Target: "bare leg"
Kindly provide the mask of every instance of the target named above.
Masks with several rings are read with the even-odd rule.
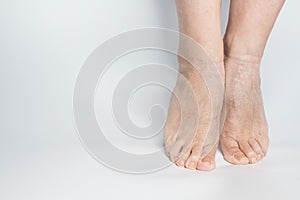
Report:
[[[235,164],[242,164],[255,163],[263,158],[266,154],[268,146],[268,127],[264,111],[260,87],[260,63],[265,47],[266,43],[275,21],[284,3],[284,0],[231,0],[229,21],[224,40],[226,87],[226,113],[227,115],[224,128],[220,140],[221,145],[224,157],[228,162]]]
[[[189,130],[188,123],[186,123],[196,118],[193,105],[183,83],[178,79],[177,84],[174,90],[181,99],[183,99],[181,103],[187,105],[180,110],[180,106],[174,95],[171,100],[167,122],[165,128],[165,142],[166,150],[172,161],[176,163],[179,166],[191,169],[197,169],[206,171],[211,170],[215,167],[215,163],[214,159],[217,148],[217,140],[216,144],[209,154],[202,159],[201,154],[205,134],[208,128],[207,126],[211,117],[215,120],[212,124],[218,132],[220,131],[219,122],[220,114],[219,110],[213,113],[210,106],[211,100],[203,78],[197,74],[191,65],[183,59],[179,58],[179,72],[186,78],[196,94],[199,98],[196,100],[201,110],[200,115],[199,127],[196,131],[196,136],[187,151],[183,152],[183,156],[179,160],[174,160],[173,149],[178,144],[178,125],[182,122],[183,130]],[[223,42],[220,23],[220,14],[221,0],[176,0],[180,31],[190,37],[203,46],[213,60],[217,64],[222,75],[224,78],[223,53]],[[218,103],[221,109],[223,100],[221,97]],[[180,47],[179,51],[183,51],[187,50]],[[182,113],[189,113],[186,115],[182,115]],[[180,46],[185,46],[181,44]]]

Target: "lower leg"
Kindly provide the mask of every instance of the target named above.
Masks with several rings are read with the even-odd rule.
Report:
[[[223,60],[223,40],[221,31],[220,14],[221,4],[221,0],[191,0],[187,1],[183,0],[176,0],[179,28],[180,32],[192,38],[201,45],[202,45],[214,62],[219,63]]]
[[[266,43],[270,34],[277,17],[283,5],[285,0],[231,0],[229,20],[226,32],[224,39],[224,48],[225,56],[244,60],[250,62],[254,62],[258,63],[262,58]]]
[[[226,81],[226,118],[224,128],[220,140],[220,142],[225,159],[230,162],[236,164],[241,164],[254,163],[261,159],[266,153],[268,145],[267,121],[265,117],[260,87],[260,62],[270,33],[281,8],[285,0],[232,0],[231,3],[229,21],[224,40],[225,65]]]

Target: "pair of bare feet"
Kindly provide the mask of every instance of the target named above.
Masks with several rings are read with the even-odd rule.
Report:
[[[220,0],[197,0],[185,1],[177,0],[177,7],[180,31],[201,44],[207,51],[210,57],[215,62],[224,85],[224,89],[218,99],[212,99],[204,77],[198,74],[191,64],[179,58],[179,71],[193,91],[195,99],[191,98],[185,83],[179,77],[171,101],[167,121],[165,127],[165,145],[166,153],[172,161],[181,167],[209,171],[215,168],[215,155],[219,145],[223,154],[224,159],[230,163],[239,165],[256,163],[263,159],[266,155],[269,141],[268,136],[268,127],[265,115],[260,86],[260,62],[267,40],[284,0],[259,0],[247,1],[231,0],[230,16],[224,40],[221,33],[219,16]],[[197,124],[194,137],[185,134],[195,119]],[[210,135],[217,135],[214,140],[207,141]],[[225,112],[224,125],[222,121],[222,107]],[[216,109],[212,109],[212,100],[214,105]],[[204,150],[209,147],[209,152]]]
[[[180,107],[180,103],[173,96],[171,101],[168,118],[165,129],[165,140],[166,152],[174,163],[181,167],[185,167],[189,169],[196,169],[205,171],[209,171],[215,168],[215,156],[219,143],[225,160],[233,164],[251,164],[256,163],[262,159],[266,154],[268,146],[268,128],[265,116],[260,87],[259,65],[256,63],[252,63],[236,59],[227,58],[221,67],[225,66],[225,103],[221,97],[217,103],[226,110],[226,114],[224,127],[221,122],[222,114],[221,110],[211,110],[211,99],[203,77],[195,75],[184,75],[191,85],[199,85],[194,91],[197,95],[202,97],[199,101],[199,114],[202,115],[197,128],[195,135],[188,148],[183,152],[174,149],[180,141],[178,138],[179,134],[185,135],[178,132],[179,126],[186,126],[180,122],[182,117],[198,118],[196,116],[190,115],[182,115],[183,110]],[[214,126],[213,131],[220,131],[220,133],[209,133],[220,135],[219,139],[214,144],[210,144],[212,148],[206,156],[202,154],[208,130],[210,126]],[[186,94],[184,89],[178,90],[177,95],[185,96]],[[182,83],[178,82],[176,88],[180,88]],[[197,73],[192,70],[183,74],[193,73]],[[188,96],[185,101],[191,101]]]

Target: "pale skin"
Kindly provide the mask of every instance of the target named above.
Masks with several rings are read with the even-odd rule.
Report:
[[[223,104],[226,111],[225,123],[223,129],[217,121],[222,117],[220,111],[211,109],[210,105],[211,100],[207,90],[204,85],[203,77],[195,75],[193,67],[183,60],[179,58],[179,72],[187,79],[197,96],[200,110],[200,118],[189,115],[179,115],[185,110],[180,110],[178,101],[173,97],[171,101],[165,129],[165,143],[167,155],[172,155],[172,148],[176,143],[178,124],[182,126],[181,130],[185,130],[185,123],[180,123],[190,119],[181,119],[180,117],[199,119],[195,137],[188,148],[177,159],[171,158],[174,163],[181,167],[206,171],[215,169],[215,156],[219,142],[224,159],[230,163],[238,165],[247,164],[253,164],[263,159],[267,153],[268,145],[268,127],[265,115],[260,86],[260,64],[268,38],[278,15],[284,3],[284,0],[231,0],[229,19],[225,36],[222,37],[220,17],[221,0],[176,0],[180,32],[192,38],[204,48],[219,70],[220,76],[224,83],[224,100],[221,96],[215,103],[221,108]],[[201,153],[205,142],[206,125],[208,120],[212,120],[211,125],[220,137],[210,152],[203,157]],[[178,88],[183,88],[179,80],[175,88],[177,95],[181,95],[180,99],[190,99],[185,97],[186,93]],[[193,103],[183,109],[192,110]]]

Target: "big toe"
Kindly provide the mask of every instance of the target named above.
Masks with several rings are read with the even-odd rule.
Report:
[[[232,164],[240,165],[244,165],[249,163],[249,159],[248,158],[239,147],[239,143],[238,145],[237,141],[228,141],[224,142],[225,141],[221,142],[221,146],[224,159],[228,162]]]
[[[198,162],[197,169],[201,171],[209,171],[213,170],[216,166],[215,161],[215,156],[217,149],[217,145],[218,147],[217,143],[208,155],[207,155],[202,159]]]

